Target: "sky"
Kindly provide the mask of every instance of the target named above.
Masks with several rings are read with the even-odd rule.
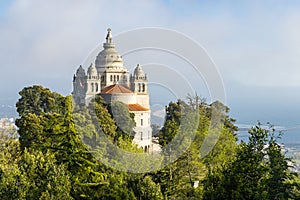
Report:
[[[163,0],[67,0],[63,1],[55,0],[11,0],[9,1],[0,1],[0,58],[1,64],[0,95],[0,102],[9,102],[13,105],[18,100],[18,93],[23,87],[35,84],[40,84],[65,95],[69,94],[72,90],[72,76],[79,65],[83,63],[92,50],[103,43],[107,27],[111,28],[114,35],[134,29],[146,27],[155,27],[173,30],[181,33],[192,39],[203,47],[218,69],[224,84],[226,96],[226,103],[231,109],[230,114],[240,124],[255,124],[258,119],[263,123],[270,122],[278,126],[292,127],[300,124],[300,13],[300,1],[292,0],[281,1],[277,0],[229,1]],[[202,91],[197,91],[200,96]]]

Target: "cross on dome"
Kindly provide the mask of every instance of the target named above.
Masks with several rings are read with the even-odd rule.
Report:
[[[112,43],[112,37],[111,30],[109,27],[107,30],[106,43]]]

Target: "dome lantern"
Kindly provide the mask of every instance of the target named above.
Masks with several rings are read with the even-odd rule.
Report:
[[[115,50],[115,45],[112,40],[112,38],[111,29],[109,28],[107,30],[106,41],[103,45],[104,49],[97,55],[95,62],[95,66],[98,71],[98,73],[103,73],[109,66],[109,68],[120,69],[124,71],[124,72],[127,71],[123,64],[123,60],[121,55]]]
[[[104,49],[113,48],[115,48],[115,46],[112,41],[112,37],[111,30],[110,28],[107,29],[106,42],[104,43],[103,44]]]

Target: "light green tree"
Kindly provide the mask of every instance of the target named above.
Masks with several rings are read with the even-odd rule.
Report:
[[[19,163],[19,167],[22,175],[26,177],[26,184],[27,188],[26,199],[73,199],[70,195],[71,185],[70,177],[67,171],[65,166],[61,164],[57,165],[55,157],[50,151],[44,153],[40,151],[31,151],[29,152],[26,148]]]

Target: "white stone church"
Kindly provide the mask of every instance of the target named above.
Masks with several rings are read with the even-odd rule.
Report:
[[[115,45],[112,40],[111,30],[109,28],[108,30],[105,43],[103,43],[103,49],[97,56],[94,63],[89,66],[86,73],[82,66],[79,67],[76,72],[73,79],[73,98],[77,104],[83,103],[88,104],[92,98],[98,95],[102,96],[107,103],[114,101],[120,101],[128,105],[129,112],[134,113],[135,117],[136,126],[134,130],[135,134],[133,141],[146,152],[152,152],[152,131],[150,125],[150,113],[149,96],[147,86],[147,76],[143,71],[142,67],[138,64],[134,71],[134,73],[129,76],[129,72],[123,63],[122,57],[115,49]]]

